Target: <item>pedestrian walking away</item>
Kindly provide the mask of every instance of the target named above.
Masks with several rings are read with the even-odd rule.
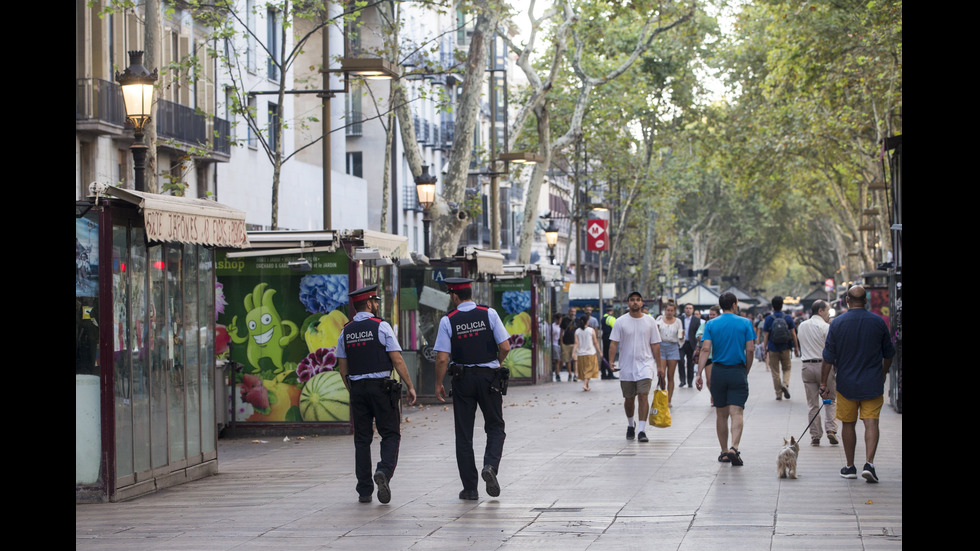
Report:
[[[801,376],[804,384],[809,411],[809,417],[813,418],[822,406],[824,410],[824,423],[817,422],[810,425],[811,445],[818,446],[825,430],[829,441],[833,446],[838,444],[836,419],[836,404],[834,400],[836,393],[836,377],[832,369],[826,383],[831,395],[831,402],[825,406],[821,397],[820,385],[822,372],[822,355],[829,327],[829,306],[826,301],[818,300],[811,305],[811,317],[798,326],[798,337],[800,345],[802,360]]]
[[[619,352],[620,383],[624,400],[624,407],[628,425],[626,436],[628,440],[636,439],[640,442],[649,442],[645,430],[650,407],[649,396],[652,384],[653,370],[655,365],[658,377],[664,377],[665,369],[660,353],[660,334],[655,320],[642,312],[643,300],[641,293],[634,291],[627,298],[628,313],[616,319],[610,338],[610,358],[614,358]],[[638,422],[633,419],[637,400],[639,403],[638,412]]]
[[[443,381],[448,372],[452,377],[452,387],[457,465],[463,488],[459,495],[460,499],[479,500],[478,481],[481,474],[486,484],[486,492],[493,497],[499,496],[500,488],[497,477],[505,438],[502,397],[506,392],[508,372],[502,365],[509,351],[509,335],[495,309],[473,303],[472,297],[471,280],[466,278],[447,278],[443,281],[447,286],[453,308],[440,322],[434,349],[437,353],[435,394],[438,400],[445,402],[447,396]],[[482,472],[478,474],[473,449],[473,435],[476,409],[478,405],[484,416],[484,427],[487,437]]]
[[[577,358],[578,378],[584,382],[583,387],[583,391],[591,391],[589,380],[598,377],[599,349],[598,339],[593,328],[589,326],[588,321],[585,317],[580,317],[578,321],[578,328],[575,333],[575,346]]]
[[[700,316],[696,315],[693,304],[688,303],[684,305],[684,312],[681,317],[684,329],[683,334],[683,339],[680,354],[679,369],[680,387],[694,387],[694,373],[696,365],[693,358],[694,352],[697,346],[697,335],[701,322]]]
[[[561,355],[561,328],[562,314],[556,312],[553,316],[551,326],[551,334],[552,356],[554,375],[556,383],[560,381],[560,370],[562,362]]]
[[[800,357],[800,351],[798,339],[792,316],[782,312],[784,300],[782,296],[775,296],[772,300],[773,313],[766,317],[763,328],[763,345],[765,349],[765,354],[772,377],[776,400],[789,399],[790,395],[788,388],[790,379],[791,361],[790,350],[794,351],[796,356]],[[783,375],[780,381],[780,371]]]
[[[821,393],[824,398],[831,398],[828,382],[831,369],[836,369],[836,384],[837,417],[842,423],[841,431],[846,463],[840,473],[842,477],[852,479],[857,478],[857,470],[854,461],[856,442],[856,423],[859,415],[863,422],[865,431],[866,462],[860,475],[869,483],[877,483],[879,479],[874,465],[874,461],[879,438],[879,415],[883,404],[884,382],[896,352],[885,321],[879,316],[866,310],[867,298],[866,290],[861,285],[854,285],[847,291],[846,300],[848,311],[835,319],[830,325],[822,356]]]
[[[738,305],[736,295],[727,291],[719,297],[719,305],[722,311],[721,315],[705,324],[696,383],[698,390],[703,389],[702,374],[708,385],[716,412],[716,430],[721,449],[718,461],[729,462],[734,466],[743,466],[743,461],[739,449],[739,445],[744,426],[743,411],[749,394],[748,377],[753,361],[755,334],[750,321],[738,315]],[[713,359],[712,365],[706,366],[709,354]],[[730,421],[731,445],[728,444],[729,432]]]
[[[376,483],[378,500],[382,503],[389,503],[391,496],[389,483],[394,474],[397,463],[400,441],[400,415],[399,404],[403,385],[391,378],[393,370],[407,386],[408,404],[415,404],[416,394],[401,353],[401,348],[390,325],[379,317],[380,301],[376,291],[378,285],[370,285],[350,293],[349,297],[356,313],[353,318],[343,329],[338,339],[336,351],[338,369],[349,392],[351,416],[354,432],[356,489],[360,503],[371,503]],[[371,449],[374,433],[372,423],[376,426],[381,442],[381,456],[372,476]]]
[[[574,341],[574,333],[576,329],[575,322],[575,308],[570,310],[569,315],[562,319],[561,326],[561,361],[562,365],[567,366],[568,374],[568,381],[570,382],[576,379],[574,372],[575,364]]]
[[[610,306],[606,308],[601,320],[602,344],[602,353],[604,361],[600,362],[601,379],[619,379],[614,373],[613,366],[614,358],[609,358],[610,336],[616,319],[613,315],[613,308]]]

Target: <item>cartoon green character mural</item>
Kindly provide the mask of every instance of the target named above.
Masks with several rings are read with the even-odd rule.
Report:
[[[237,314],[227,328],[230,337],[234,343],[239,344],[248,341],[246,353],[249,363],[258,370],[260,357],[268,357],[278,369],[283,368],[283,356],[285,347],[299,336],[299,329],[295,323],[281,319],[272,300],[276,290],[267,287],[267,283],[257,283],[252,293],[245,296],[244,303],[246,313],[247,336],[239,336],[237,325]]]

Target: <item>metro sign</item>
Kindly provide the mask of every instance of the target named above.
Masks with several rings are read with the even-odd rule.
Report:
[[[592,251],[598,251],[609,250],[609,237],[607,229],[608,221],[603,219],[591,219],[587,221],[587,250]]]

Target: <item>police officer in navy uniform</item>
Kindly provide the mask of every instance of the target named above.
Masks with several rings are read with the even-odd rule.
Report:
[[[389,483],[396,466],[400,440],[400,412],[397,403],[401,393],[401,386],[391,380],[392,369],[398,372],[400,379],[408,385],[407,394],[410,406],[416,402],[416,394],[401,353],[401,348],[390,325],[379,317],[380,301],[376,293],[377,285],[370,285],[348,294],[356,312],[353,318],[342,330],[336,350],[338,368],[350,393],[350,404],[354,431],[356,487],[360,503],[370,503],[376,482],[378,489],[378,498],[381,503],[388,503],[391,497]],[[372,420],[381,438],[381,456],[372,479],[371,468],[371,446],[373,439]]]
[[[478,472],[476,467],[473,446],[474,423],[477,405],[482,410],[487,438],[482,473],[488,495],[495,497],[499,495],[500,489],[497,477],[505,436],[502,408],[501,376],[507,374],[500,371],[504,359],[510,350],[508,333],[495,310],[486,306],[476,305],[472,300],[471,280],[466,278],[447,278],[443,281],[447,286],[453,310],[441,319],[434,349],[437,353],[436,364],[436,397],[445,403],[446,391],[442,383],[448,370],[453,376],[453,397],[457,464],[463,487],[459,499],[478,500]]]

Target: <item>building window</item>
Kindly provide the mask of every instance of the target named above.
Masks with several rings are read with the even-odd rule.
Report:
[[[246,33],[247,37],[247,71],[254,74],[256,69],[256,54],[255,33],[256,29],[255,22],[255,4],[254,0],[247,0],[246,5],[246,26],[249,32]]]
[[[280,122],[279,121],[280,113],[278,104],[270,102],[268,105],[268,142],[270,150],[276,151],[278,144],[276,138]]]
[[[129,188],[129,178],[128,161],[131,157],[130,151],[125,149],[117,149],[117,160],[113,177],[113,184],[125,188]]]
[[[348,152],[346,156],[346,173],[358,177],[363,177],[363,164],[362,162],[363,156],[362,152]]]
[[[235,141],[236,131],[236,126],[233,108],[235,99],[233,87],[227,86],[224,91],[224,119],[229,122],[228,136],[220,136],[219,138],[223,140],[226,139],[230,142]]]
[[[256,113],[257,104],[255,96],[248,96],[248,112],[246,115],[246,122],[248,129],[247,144],[249,148],[256,149],[258,145],[258,141],[255,128],[253,126],[250,121],[254,116],[257,120]]]
[[[282,45],[280,41],[281,32],[280,17],[279,11],[270,7],[267,11],[267,47],[269,54],[267,65],[267,77],[271,80],[277,80],[279,76],[280,49]]]

